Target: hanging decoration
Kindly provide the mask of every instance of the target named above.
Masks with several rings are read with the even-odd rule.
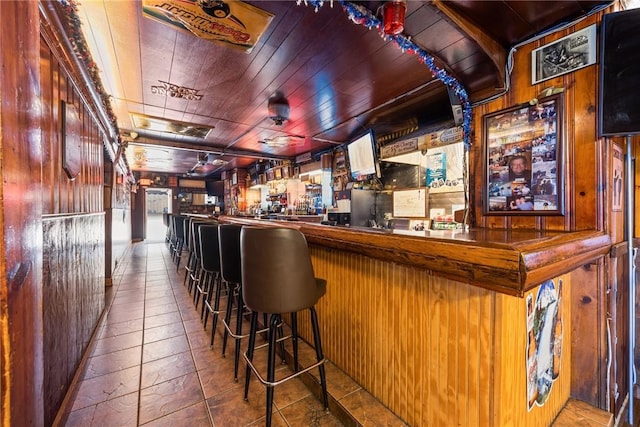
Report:
[[[383,32],[387,35],[394,35],[401,34],[404,30],[404,23],[406,11],[406,5],[405,0],[391,0],[393,1],[388,1],[382,6],[383,22]]]
[[[456,96],[460,99],[463,111],[463,139],[466,151],[470,150],[471,138],[471,130],[472,110],[466,89],[452,76],[445,70],[437,65],[434,58],[409,38],[401,33],[393,35],[384,33],[384,23],[369,10],[361,5],[341,0],[336,0],[347,14],[350,20],[357,24],[365,26],[369,29],[376,28],[384,39],[394,41],[402,51],[412,54],[417,55],[420,61],[428,67],[433,76],[441,81],[447,86],[452,89]],[[298,5],[303,4],[313,6],[317,12],[324,4],[326,0],[297,0]],[[334,0],[329,0],[330,6],[333,7]]]

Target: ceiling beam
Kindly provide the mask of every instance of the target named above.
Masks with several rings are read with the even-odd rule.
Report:
[[[499,78],[502,83],[506,82],[506,69],[507,53],[504,47],[500,45],[497,41],[491,38],[485,31],[457,12],[442,0],[431,0],[433,5],[459,28],[463,32],[468,35],[471,40],[475,40],[479,46],[491,59],[496,68]]]

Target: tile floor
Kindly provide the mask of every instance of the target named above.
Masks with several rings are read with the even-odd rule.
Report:
[[[164,426],[179,427],[263,425],[265,420],[265,388],[254,377],[247,402],[243,398],[244,373],[245,365],[241,363],[238,383],[233,380],[233,341],[227,351],[227,358],[221,356],[222,329],[219,323],[213,349],[209,345],[211,320],[205,330],[184,283],[184,268],[177,271],[164,242],[132,243],[125,261],[118,267],[108,294],[107,310],[89,351],[90,356],[81,367],[81,378],[76,380],[67,399],[67,413],[58,424],[64,426]],[[402,426],[406,425],[332,364],[327,362],[327,377],[330,399],[330,411],[323,410],[319,395],[317,371],[291,380],[275,388],[273,426],[318,426],[367,425]],[[301,364],[309,363],[314,354],[310,347],[301,348]],[[282,374],[287,365],[280,365],[278,373]]]

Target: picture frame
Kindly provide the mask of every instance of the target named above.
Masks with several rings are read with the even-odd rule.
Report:
[[[74,180],[80,173],[82,165],[82,143],[81,139],[82,131],[82,123],[75,105],[61,100],[61,140],[63,145],[62,154],[62,167],[70,180]]]
[[[597,37],[596,24],[590,26],[541,47],[533,50],[531,55],[532,71],[532,84],[536,84],[555,77],[572,72],[596,63],[596,49]]]
[[[515,106],[489,114],[484,117],[485,145],[486,150],[483,195],[483,212],[487,215],[563,215],[563,165],[562,116],[563,98],[561,93],[540,99],[534,106],[528,103]]]

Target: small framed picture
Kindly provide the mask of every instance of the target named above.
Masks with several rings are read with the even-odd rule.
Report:
[[[61,101],[61,138],[63,146],[62,159],[62,166],[67,175],[70,180],[74,180],[80,173],[82,165],[82,125],[77,108],[74,104]]]
[[[562,152],[562,93],[544,98],[534,105],[526,104],[516,106],[484,116],[486,156],[486,165],[484,205],[484,213],[490,215],[563,215]]]
[[[596,26],[595,24],[532,51],[532,84],[536,84],[551,78],[571,72],[596,63]]]

